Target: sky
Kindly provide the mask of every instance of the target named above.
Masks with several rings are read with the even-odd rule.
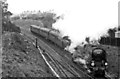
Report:
[[[7,0],[8,4],[9,4],[9,8],[8,9],[12,12],[16,14],[20,13],[27,10],[40,10],[42,11],[53,10],[59,15],[64,14],[64,19],[62,20],[60,20],[53,25],[53,27],[54,27],[61,30],[63,34],[63,35],[67,35],[71,37],[69,38],[72,39],[74,45],[79,43],[83,41],[84,40],[86,36],[88,36],[92,38],[97,38],[101,35],[105,33],[108,28],[113,27],[117,27],[118,25],[118,1],[120,0]]]

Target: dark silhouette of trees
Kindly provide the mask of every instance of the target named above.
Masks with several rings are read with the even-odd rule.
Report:
[[[44,27],[48,28],[52,28],[52,24],[56,23],[59,19],[63,19],[64,15],[57,16],[57,14],[51,11],[49,11],[41,12],[40,10],[36,13],[35,13],[31,11],[32,12],[28,11],[24,11],[21,15],[22,18],[25,19],[39,20],[43,23]]]
[[[44,27],[48,28],[52,28],[52,24],[53,24],[58,20],[63,17],[61,16],[57,16],[56,13],[49,11],[48,11],[41,13],[40,17],[41,16],[40,20],[41,20],[44,26]]]
[[[108,36],[101,36],[99,40],[100,45],[101,44],[108,45],[116,46],[120,46],[120,42],[119,44],[120,40],[120,38],[115,38],[115,32],[120,29],[118,28],[114,27],[116,28],[111,28],[107,30],[107,32]]]
[[[85,40],[87,43],[90,43],[90,37],[86,37]]]
[[[116,28],[110,28],[110,30],[109,28],[107,32],[110,38],[115,38],[115,36]]]
[[[8,9],[8,3],[6,1],[2,1],[2,33],[4,33],[6,31],[12,32],[16,32],[20,33],[21,32],[20,28],[15,25],[16,24],[11,23],[10,19],[10,15],[11,17],[12,13],[6,9]]]

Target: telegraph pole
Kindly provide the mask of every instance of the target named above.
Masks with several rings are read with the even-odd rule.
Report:
[[[119,44],[118,44],[118,78],[120,78],[120,69],[119,68],[120,68],[119,66],[120,66],[119,61],[120,61],[119,59],[119,55],[120,55],[119,49],[120,49]],[[120,27],[120,1],[118,2],[118,28]],[[119,31],[118,31],[118,39],[117,39],[117,44],[120,38],[120,34],[119,34]],[[118,30],[118,29],[117,29]]]
[[[2,1],[0,1],[0,78],[2,78]]]

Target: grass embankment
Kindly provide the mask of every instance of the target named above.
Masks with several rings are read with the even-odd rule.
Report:
[[[109,64],[108,68],[108,72],[112,75],[114,76],[115,74],[117,76],[118,75],[118,71],[120,71],[119,66],[120,68],[120,65],[117,65],[120,63],[119,60],[119,55],[118,51],[120,51],[119,48],[120,47],[110,46],[106,45],[102,45],[102,47],[106,50],[107,54],[108,66]],[[120,75],[120,74],[119,73],[119,75]]]
[[[7,32],[2,35],[3,39],[2,37],[3,43],[3,49],[2,58],[3,56],[2,64],[2,68],[3,72],[2,77],[9,77],[7,76],[12,77],[49,77],[53,76],[52,73],[44,61],[39,53],[39,50],[35,48],[35,47],[27,36],[26,38],[25,36],[18,33],[12,32]]]
[[[12,21],[6,20],[8,19],[3,19],[2,24],[2,33],[6,32],[4,31],[15,32],[20,33],[21,31],[21,29],[14,24],[10,22]]]

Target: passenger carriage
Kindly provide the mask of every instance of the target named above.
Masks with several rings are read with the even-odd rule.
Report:
[[[64,39],[61,37],[59,32],[54,30],[55,29],[50,29],[38,26],[34,25],[31,25],[30,27],[30,31],[39,35],[47,39],[48,40],[49,40],[55,44],[62,48],[66,48],[65,47],[70,45],[72,43],[68,40]]]
[[[41,28],[35,25],[31,25],[30,27],[30,31],[34,33],[39,33],[39,28]]]
[[[49,35],[49,32],[52,30],[42,27],[40,28],[38,29],[40,29],[40,33],[39,34],[43,37],[47,39],[48,39]]]
[[[62,47],[62,39],[58,33],[53,30],[54,31],[50,31],[49,35],[49,39],[57,45],[61,47]]]

